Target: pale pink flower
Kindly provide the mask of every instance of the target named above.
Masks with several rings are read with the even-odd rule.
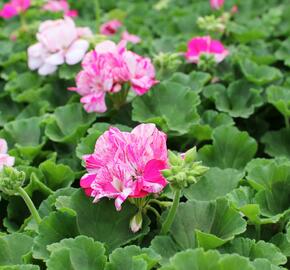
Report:
[[[7,143],[4,139],[0,138],[0,171],[2,170],[4,166],[8,166],[10,167],[14,165],[15,159],[15,158],[7,154],[8,148]]]
[[[28,48],[28,65],[31,70],[34,70],[38,69],[38,73],[45,76],[52,73],[57,70],[57,66],[66,63],[69,65],[73,65],[79,63],[83,58],[89,46],[89,42],[85,38],[93,34],[86,28],[77,28],[73,20],[67,16],[64,19],[56,20],[49,20],[44,22],[39,26],[39,30],[37,34],[38,43],[33,45]]]
[[[123,202],[128,198],[139,198],[144,197],[152,193],[160,193],[167,184],[166,179],[162,176],[161,171],[167,167],[167,156],[166,135],[158,130],[154,124],[142,124],[133,129],[131,133],[127,132],[122,132],[116,128],[111,128],[98,138],[96,143],[94,153],[83,157],[85,161],[88,173],[83,176],[80,181],[80,185],[88,196],[94,197],[94,202],[98,202],[102,197],[115,198],[115,207],[119,211]]]
[[[70,90],[76,91],[82,96],[81,101],[84,105],[85,110],[88,112],[97,112],[102,113],[107,110],[105,99],[106,93],[113,93],[121,91],[123,84],[127,82],[136,93],[140,95],[148,91],[153,85],[157,83],[155,79],[155,71],[150,59],[148,58],[144,58],[132,52],[126,50],[124,42],[120,42],[117,46],[113,41],[104,41],[96,46],[95,50],[88,53],[85,57],[82,63],[83,70],[76,76],[76,88],[70,88]]]
[[[133,43],[134,44],[140,43],[141,42],[141,38],[139,36],[131,34],[127,31],[124,31],[122,34],[122,40]]]
[[[206,36],[202,37],[196,37],[190,40],[188,44],[187,51],[185,54],[185,56],[188,62],[196,63],[200,62],[199,61],[200,56],[204,54],[213,55],[216,62],[218,63],[222,61],[229,53],[229,52],[223,45],[220,41],[211,39],[211,37],[209,36]]]
[[[70,10],[70,7],[68,2],[66,1],[68,0],[48,0],[43,7],[43,9],[48,11],[55,12],[63,12],[65,16],[74,17],[78,16],[78,12],[75,10]]]
[[[122,26],[122,22],[118,20],[111,20],[105,23],[100,26],[100,33],[104,35],[109,36],[116,34],[117,30]]]
[[[210,4],[212,9],[218,9],[222,8],[224,4],[224,0],[210,0]]]
[[[9,19],[16,16],[21,13],[27,10],[30,6],[31,5],[30,0],[11,0],[10,2],[6,3],[0,11],[0,17],[1,17],[5,19]]]

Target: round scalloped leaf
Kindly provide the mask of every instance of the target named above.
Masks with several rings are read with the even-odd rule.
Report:
[[[224,169],[228,168],[239,169],[239,170],[243,169],[246,165],[254,156],[257,150],[257,144],[255,140],[249,136],[247,132],[240,132],[237,128],[229,126],[222,126],[215,129],[212,136],[213,140],[213,145],[207,145],[201,148],[198,153],[199,157],[207,166],[214,167],[218,167]]]
[[[267,98],[269,103],[273,104],[280,113],[286,117],[290,117],[290,89],[285,87],[273,85],[268,88],[267,89]]]
[[[32,159],[39,154],[45,142],[45,137],[43,133],[43,126],[41,117],[32,117],[32,118],[17,120],[7,123],[4,127],[5,133],[10,144],[14,144],[17,150],[22,157],[26,159]]]
[[[133,270],[138,269],[143,270],[149,270],[153,268],[160,260],[160,256],[151,249],[149,248],[145,248],[141,249],[140,247],[136,246],[128,246],[124,248],[118,248],[112,252],[109,258],[109,261],[106,266],[104,270]]]
[[[219,89],[216,88],[216,85],[212,85],[205,89],[207,98],[208,97],[214,100],[216,106],[219,111],[226,112],[231,116],[234,117],[248,118],[252,114],[254,113],[255,109],[263,104],[263,99],[261,95],[261,91],[253,88],[253,85],[248,82],[244,80],[239,80],[230,84],[228,88],[222,87]]]
[[[243,232],[246,230],[246,222],[237,211],[233,210],[225,199],[219,199],[216,201],[205,202],[199,201],[190,201],[180,204],[174,221],[171,228],[170,233],[177,244],[183,249],[192,248],[196,247],[196,243],[199,247],[203,247],[207,249],[211,248],[215,248],[234,238],[234,236]]]
[[[265,65],[259,65],[252,61],[248,59],[244,59],[246,60],[240,61],[241,70],[247,79],[248,80],[258,85],[264,85],[278,80],[282,78],[282,74],[279,69]]]
[[[40,270],[39,266],[35,265],[30,265],[30,264],[28,265],[21,265],[5,266],[0,266],[0,270]]]
[[[159,84],[146,94],[135,98],[132,104],[133,106],[132,119],[139,122],[154,123],[161,127],[165,131],[174,133],[180,135],[188,133],[191,126],[199,120],[199,116],[197,112],[197,107],[200,102],[198,94],[182,84],[170,82],[165,82]]]
[[[92,239],[85,236],[79,236],[73,239],[65,239],[58,243],[53,244],[48,246],[47,248],[51,254],[49,258],[46,263],[48,270],[63,270],[64,265],[67,269],[76,270],[80,270],[78,269],[87,270],[96,269],[100,270],[104,269],[107,258],[105,255],[105,249],[102,243],[96,242]]]
[[[21,264],[23,263],[22,256],[26,254],[31,251],[32,244],[34,239],[27,235],[19,233],[15,233],[13,234],[12,234],[0,236],[0,266],[14,265]]]
[[[211,168],[205,175],[201,177],[199,181],[195,184],[184,190],[184,194],[187,199],[192,200],[207,201],[214,200],[227,194],[237,187],[240,180],[244,177],[244,173],[233,169],[224,169],[224,170],[217,168]]]
[[[262,137],[261,142],[265,144],[266,147],[265,150],[266,153],[273,157],[286,157],[290,160],[290,139],[289,141],[290,135],[290,129],[285,128],[278,131],[272,131],[268,132]]]
[[[94,113],[89,114],[84,111],[82,105],[79,103],[75,103],[73,104],[69,104],[62,107],[58,107],[54,112],[53,116],[49,121],[46,127],[45,132],[46,136],[51,140],[56,142],[69,143],[76,143],[79,139],[79,138],[83,136],[87,129],[94,121],[96,117]]]
[[[282,60],[286,66],[290,67],[290,38],[287,38],[285,41],[281,42],[281,44],[277,51],[275,52],[275,56],[278,60]]]
[[[273,244],[262,241],[254,242],[256,241],[251,239],[245,238],[236,238],[222,247],[221,248],[220,250],[224,253],[235,253],[248,258],[251,260],[254,260],[258,258],[262,258],[267,259],[273,264],[277,265],[281,265],[286,264],[287,260],[286,256],[281,253],[280,249]]]
[[[148,233],[149,229],[148,219],[144,217],[143,222],[142,229],[136,233],[133,233],[130,229],[129,223],[131,218],[135,215],[137,211],[136,207],[129,203],[125,203],[122,207],[122,210],[118,212],[115,208],[113,201],[107,199],[103,199],[97,203],[93,203],[91,198],[87,197],[81,189],[72,195],[71,200],[71,207],[76,213],[77,223],[80,234],[82,234],[93,238],[98,241],[105,243],[110,251],[142,236]]]
[[[79,233],[76,222],[76,217],[64,212],[52,212],[43,219],[39,227],[39,231],[38,236],[34,237],[33,253],[33,257],[38,259],[42,259],[44,260],[48,259],[50,254],[46,247],[49,245],[58,242],[66,238],[77,237]]]

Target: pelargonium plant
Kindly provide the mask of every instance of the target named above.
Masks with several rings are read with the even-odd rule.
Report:
[[[5,4],[4,5],[0,11],[0,17],[4,18],[5,19],[9,19],[19,15],[26,11],[30,6],[31,5],[31,1],[29,0],[12,0]]]
[[[43,76],[51,74],[57,70],[58,66],[63,64],[74,65],[81,61],[89,47],[89,41],[87,40],[92,34],[91,30],[86,27],[77,27],[72,19],[66,16],[64,19],[56,20],[49,20],[40,24],[37,35],[36,35],[38,42],[28,48],[28,65],[31,70],[38,70],[38,73]]]
[[[82,65],[82,69],[76,78],[76,88],[69,88],[82,96],[81,101],[84,105],[85,110],[88,112],[96,112],[101,113],[105,112],[107,108],[105,100],[106,94],[113,94],[121,91],[124,84],[126,84],[138,95],[142,95],[151,89],[150,88],[158,82],[155,78],[155,70],[149,58],[141,56],[133,52],[126,49],[126,44],[124,41],[117,44],[111,41],[105,41],[95,46],[94,50],[88,53],[84,58]],[[129,91],[125,89],[122,91]]]

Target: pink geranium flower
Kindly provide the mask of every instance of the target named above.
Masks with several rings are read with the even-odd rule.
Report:
[[[157,83],[155,79],[155,71],[150,59],[148,58],[144,58],[130,51],[126,50],[124,41],[118,44],[118,45],[111,41],[104,41],[96,46],[94,51],[89,52],[85,57],[82,63],[83,70],[76,76],[76,88],[69,88],[77,92],[82,96],[81,101],[84,105],[85,110],[88,112],[97,112],[102,113],[106,111],[107,109],[105,102],[106,93],[113,93],[121,91],[123,83],[129,83],[133,91],[134,91],[139,95],[146,93],[153,85]]]
[[[127,31],[124,31],[122,34],[122,40],[133,43],[134,44],[140,43],[141,42],[141,38],[139,36],[131,34]]]
[[[31,70],[36,70],[37,68],[40,75],[47,75],[57,71],[57,66],[66,63],[72,65],[76,64],[82,60],[89,46],[89,42],[85,38],[92,35],[91,31],[87,28],[77,28],[73,20],[67,16],[63,19],[59,20],[49,20],[41,23],[37,36],[38,42],[28,48],[28,65]]]
[[[210,35],[204,37],[196,37],[190,40],[188,44],[187,51],[185,54],[185,56],[188,62],[197,63],[199,62],[199,59],[201,55],[206,54],[213,55],[217,63],[221,62],[229,53],[228,51],[223,45],[220,41],[211,39]]]
[[[166,179],[162,176],[161,171],[167,167],[167,156],[166,135],[158,130],[154,124],[142,124],[133,129],[131,133],[127,132],[122,132],[116,128],[111,128],[102,135],[96,142],[94,153],[83,157],[85,161],[88,173],[81,178],[80,183],[86,194],[94,198],[94,202],[98,202],[101,198],[106,197],[115,199],[115,207],[119,211],[123,202],[128,198],[141,198],[153,193],[160,193],[167,184]]]
[[[74,17],[78,16],[78,12],[75,10],[70,10],[70,7],[68,2],[66,1],[68,0],[48,0],[43,7],[43,9],[48,11],[55,12],[63,12],[65,16]]]
[[[210,4],[212,9],[218,9],[222,8],[224,4],[224,0],[210,0]]]
[[[4,139],[0,138],[0,171],[2,170],[4,166],[8,166],[10,167],[14,165],[15,159],[15,158],[7,154],[8,148],[7,143]]]
[[[30,0],[11,0],[10,2],[6,3],[0,11],[0,17],[4,18],[5,19],[9,19],[16,16],[21,13],[28,9],[30,6],[31,5]]]
[[[104,35],[109,36],[116,34],[117,30],[122,26],[122,22],[118,20],[111,20],[105,23],[100,26],[100,33]]]

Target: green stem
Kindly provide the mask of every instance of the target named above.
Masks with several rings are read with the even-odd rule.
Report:
[[[145,209],[148,210],[149,210],[154,213],[157,219],[157,221],[160,225],[161,223],[161,219],[160,215],[156,209],[148,205],[147,205]]]
[[[261,225],[260,224],[256,224],[255,226],[256,230],[256,239],[258,242],[261,238]]]
[[[34,182],[42,192],[48,196],[53,194],[54,193],[50,188],[40,181],[39,180],[38,178],[34,177],[33,180]]]
[[[150,199],[148,203],[149,204],[154,203],[160,206],[160,207],[164,207],[165,208],[171,206],[172,206],[172,202],[166,201],[161,201],[154,199]]]
[[[179,202],[181,191],[180,189],[176,189],[174,195],[173,203],[165,220],[162,226],[161,230],[161,234],[164,235],[168,233],[173,222],[179,205]]]
[[[22,187],[18,187],[16,190],[23,199],[25,202],[31,214],[35,220],[38,225],[40,224],[42,220],[34,204],[31,199],[26,192]]]
[[[97,32],[99,31],[100,23],[100,5],[99,0],[95,0],[95,7],[96,23],[96,28]]]
[[[285,116],[284,117],[285,125],[288,130],[290,126],[289,121],[289,117]]]

